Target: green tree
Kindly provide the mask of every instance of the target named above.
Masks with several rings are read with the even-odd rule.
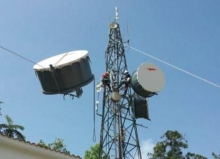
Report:
[[[100,145],[99,144],[95,144],[95,145],[90,147],[90,150],[87,150],[84,155],[84,159],[99,159],[99,157]],[[106,154],[107,155],[102,158],[104,159],[108,159],[108,155]]]
[[[90,150],[88,150],[85,152],[84,159],[98,159],[99,157],[99,148],[100,148],[99,144],[97,144],[95,145],[90,147]]]
[[[69,154],[70,156],[70,150],[69,152],[66,148],[66,145],[64,145],[64,140],[59,138],[58,138],[53,142],[48,144],[44,144],[46,143],[42,140],[41,139],[37,145],[44,148],[48,149],[52,149],[53,150],[62,152],[66,154]]]
[[[25,141],[25,136],[21,133],[18,131],[21,130],[23,131],[24,129],[24,127],[20,125],[15,125],[14,126],[13,121],[7,114],[5,117],[7,123],[0,124],[0,133],[7,136],[11,138],[13,138],[23,141]]]
[[[148,155],[150,158],[151,159],[187,159],[207,159],[207,158],[201,155],[188,152],[184,157],[184,155],[182,151],[183,149],[187,149],[188,147],[187,140],[177,131],[172,131],[168,130],[161,138],[165,140],[162,141],[157,143],[153,150],[155,151],[153,153],[149,153]]]
[[[2,115],[1,110],[1,106],[0,109],[0,117]],[[1,105],[2,104],[3,104],[2,100],[1,102],[0,100],[0,107]]]
[[[216,155],[213,151],[212,154],[212,155],[214,159],[220,159],[220,155]]]
[[[199,154],[196,154],[188,152],[185,157],[185,159],[207,159],[207,158]]]

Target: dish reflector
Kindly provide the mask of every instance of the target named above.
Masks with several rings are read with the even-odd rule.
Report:
[[[132,109],[134,113],[136,118],[144,118],[148,120],[150,120],[149,115],[148,107],[148,103],[146,99],[146,98],[140,96],[136,94],[132,97],[133,103],[133,107],[134,105],[133,109]]]
[[[161,69],[157,66],[153,64],[141,64],[138,68],[133,74],[131,80],[131,85],[134,91],[139,95],[143,97],[150,97],[156,93],[162,90],[164,86],[165,82],[165,77]]]
[[[64,53],[51,57],[39,62],[33,67],[38,77],[42,87],[44,95],[45,94],[49,94],[68,93],[77,90],[86,85],[92,81],[94,77],[92,73],[91,74],[90,61],[88,54],[88,51],[84,50],[79,50],[77,51],[73,51]]]

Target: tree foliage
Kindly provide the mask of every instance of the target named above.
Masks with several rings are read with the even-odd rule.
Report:
[[[185,157],[184,159],[207,159],[207,158],[199,154],[193,154],[195,153],[188,152]]]
[[[161,138],[165,140],[162,141],[157,143],[153,150],[155,151],[153,153],[149,153],[148,155],[150,158],[151,159],[207,159],[207,158],[201,155],[188,152],[185,156],[181,150],[189,148],[188,147],[187,140],[177,131],[172,131],[168,130]]]
[[[42,140],[41,139],[37,145],[44,148],[49,149],[56,150],[54,151],[59,151],[63,153],[71,155],[70,154],[70,150],[69,152],[66,148],[66,145],[64,145],[64,140],[59,138],[56,138],[54,142],[47,144]]]
[[[90,147],[90,150],[88,150],[85,152],[84,159],[98,159],[99,157],[99,151],[100,145],[98,144],[95,145]]]
[[[99,159],[99,157],[100,145],[99,144],[95,144],[95,145],[90,147],[90,150],[88,150],[85,152],[84,159]],[[102,156],[102,159],[108,159],[108,155],[106,153],[103,158]]]
[[[0,109],[0,117],[2,115],[1,110],[1,106]],[[2,100],[1,102],[0,100],[0,107],[1,105],[2,104],[3,104]]]
[[[216,155],[213,151],[212,154],[212,155],[214,159],[220,159],[220,155]]]
[[[11,138],[13,138],[23,141],[25,141],[25,136],[21,133],[18,131],[21,130],[23,131],[24,129],[24,127],[20,125],[15,125],[14,126],[13,121],[7,114],[5,117],[7,123],[0,124],[0,133],[7,136]]]

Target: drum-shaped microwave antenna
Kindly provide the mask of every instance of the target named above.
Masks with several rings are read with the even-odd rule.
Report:
[[[133,109],[132,110],[135,115],[135,118],[144,118],[148,120],[150,120],[149,115],[148,107],[148,103],[146,99],[146,98],[140,96],[136,94],[134,94],[134,96],[132,98]]]
[[[152,96],[163,89],[165,82],[165,77],[161,69],[157,66],[153,64],[141,64],[138,68],[133,74],[131,80],[131,85],[134,91],[139,95],[143,97],[150,97]]]
[[[77,51],[73,51],[60,54],[46,59],[34,65],[34,69],[38,77],[42,87],[44,95],[45,94],[60,94],[58,93],[64,94],[72,92],[80,89],[84,86],[91,82],[94,78],[94,76],[91,71],[90,64],[90,60],[88,55],[88,51],[84,50],[79,50]]]

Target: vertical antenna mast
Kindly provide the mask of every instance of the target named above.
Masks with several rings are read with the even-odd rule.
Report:
[[[115,14],[116,18],[115,16],[115,22],[117,22],[119,18],[118,8],[116,6],[115,9]]]
[[[121,87],[121,80],[125,71],[128,70],[127,65],[125,54],[125,51],[122,39],[119,25],[117,22],[119,17],[118,14],[118,10],[116,7],[115,12],[116,14],[115,21],[109,25],[109,39],[107,48],[105,53],[106,67],[106,71],[110,72],[111,82],[111,91],[109,87],[104,87],[102,109],[102,116],[100,138],[100,148],[99,159],[142,159],[140,150],[140,146],[138,137],[136,121],[135,116],[133,112],[132,100],[133,92],[130,86],[126,87]]]

